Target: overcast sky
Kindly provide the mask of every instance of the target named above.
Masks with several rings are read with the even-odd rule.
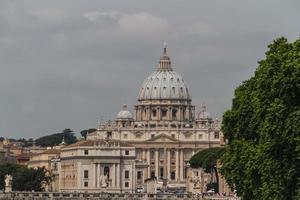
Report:
[[[257,61],[263,58],[268,44],[277,37],[285,35],[291,42],[300,36],[300,1],[264,0],[247,1],[227,0],[197,0],[193,1],[175,0],[131,0],[108,1],[92,0],[31,0],[0,0],[0,136],[19,138],[39,137],[48,134],[58,132],[66,128],[71,128],[77,133],[86,128],[96,127],[98,121],[114,118],[124,102],[132,110],[137,101],[139,88],[144,79],[156,68],[162,51],[164,41],[168,42],[168,50],[174,69],[181,74],[189,85],[194,104],[199,107],[203,102],[214,117],[221,118],[224,111],[230,108],[234,90],[242,81],[251,77],[257,65]]]

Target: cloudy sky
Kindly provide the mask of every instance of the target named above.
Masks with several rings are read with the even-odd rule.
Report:
[[[101,1],[97,0],[1,0],[0,6],[0,137],[38,137],[70,128],[77,132],[86,128],[95,127],[99,120],[113,119],[123,103],[128,104],[131,110],[136,101],[139,88],[144,79],[157,67],[159,57],[162,52],[162,45],[165,40],[168,44],[168,50],[172,60],[173,68],[182,75],[189,85],[195,106],[204,102],[214,117],[221,118],[224,111],[230,107],[234,89],[244,80],[252,76],[258,60],[263,59],[267,44],[277,37],[284,36],[292,41],[299,37],[300,1],[264,0],[248,1],[226,0],[196,0],[192,1],[174,0],[118,0]]]

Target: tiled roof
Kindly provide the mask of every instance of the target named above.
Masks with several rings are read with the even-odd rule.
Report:
[[[59,149],[49,149],[44,151],[40,154],[60,154],[61,150]]]
[[[133,146],[125,142],[124,142],[117,140],[83,140],[67,146],[63,148],[77,147],[90,146],[98,146],[107,145],[107,144],[111,146],[115,146],[128,147],[133,147]]]

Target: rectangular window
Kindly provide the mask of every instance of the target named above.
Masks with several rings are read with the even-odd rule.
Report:
[[[106,134],[106,138],[109,139],[113,138],[112,137],[112,132],[110,131],[109,130]]]
[[[176,177],[175,172],[176,171],[172,171],[171,174],[171,180],[175,180]]]
[[[162,117],[166,117],[167,115],[167,110],[162,110]]]
[[[127,170],[125,170],[125,179],[128,179],[129,177],[129,171]]]
[[[214,138],[217,139],[219,139],[219,132],[215,132],[214,134]]]
[[[152,116],[155,117],[156,117],[156,110],[152,110]]]
[[[129,186],[129,182],[125,182],[125,187],[128,188]]]
[[[88,187],[88,182],[84,182],[84,187]]]
[[[155,154],[154,150],[151,150],[150,153],[150,159],[154,159],[155,158]]]
[[[87,179],[88,177],[88,170],[84,170],[84,178]]]
[[[164,159],[164,149],[160,149],[159,152],[159,158],[160,160]]]
[[[171,152],[171,159],[175,159],[175,151],[173,149]]]
[[[160,178],[163,178],[164,174],[164,168],[162,167],[160,167]]]
[[[142,171],[138,171],[137,174],[137,179],[140,180],[141,180],[143,176],[143,172]]]
[[[129,150],[126,150],[125,153],[125,155],[129,155]]]
[[[84,150],[84,155],[88,155],[88,150]]]

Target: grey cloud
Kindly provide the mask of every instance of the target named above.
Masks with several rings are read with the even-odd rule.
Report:
[[[162,43],[166,40],[173,66],[185,79],[189,84],[194,104],[199,105],[204,102],[215,117],[221,118],[223,112],[230,107],[234,89],[239,84],[252,75],[257,65],[257,61],[263,58],[266,47],[274,38],[283,35],[292,40],[299,36],[298,18],[300,18],[298,10],[300,3],[292,0],[283,2],[278,0],[239,2],[231,0],[225,1],[194,1],[184,2],[179,0],[161,1],[103,1],[55,0],[27,1],[5,0],[0,3],[0,136],[11,137],[35,137],[59,131],[68,127],[78,132],[82,129],[96,126],[97,121],[114,117],[124,102],[132,109],[135,103],[140,85],[143,81],[157,66],[162,49]]]

